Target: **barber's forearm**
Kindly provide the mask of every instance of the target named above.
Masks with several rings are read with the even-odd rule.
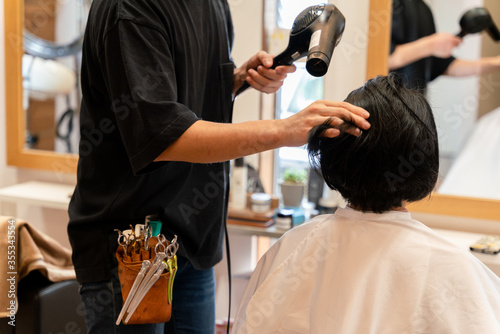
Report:
[[[282,144],[282,139],[280,135],[279,126],[280,120],[253,121],[242,123],[232,124],[209,122],[200,120],[194,123],[191,127],[186,130],[182,136],[165,150],[155,161],[182,161],[196,163],[212,163],[225,161],[260,152],[277,148]]]
[[[445,75],[460,77],[466,76],[477,75],[499,71],[500,71],[500,56],[492,57],[482,58],[478,60],[472,61],[457,59],[451,63],[447,70],[446,69]]]
[[[389,70],[393,70],[398,69],[426,57],[430,56],[431,53],[424,39],[419,39],[419,40],[397,46],[392,54],[388,57],[388,66]]]
[[[323,136],[332,138],[340,134],[340,129],[355,136],[359,136],[363,130],[369,129],[370,125],[367,121],[369,114],[366,110],[346,102],[319,100],[314,102],[300,112],[283,119],[251,121],[242,123],[232,124],[210,122],[199,120],[192,125],[154,161],[181,161],[197,163],[211,163],[224,161],[285,146],[296,147],[306,144],[309,132],[313,127],[323,124],[328,121],[330,128],[324,131]]]

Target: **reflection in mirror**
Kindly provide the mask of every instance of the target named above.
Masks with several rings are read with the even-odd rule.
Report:
[[[438,185],[437,192],[442,194],[482,198],[500,199],[500,173],[498,168],[500,161],[500,136],[497,130],[500,125],[500,95],[498,91],[500,87],[500,65],[496,65],[496,73],[492,72],[481,76],[475,75],[460,77],[453,77],[442,74],[449,64],[444,56],[444,58],[423,64],[426,68],[426,81],[431,80],[427,85],[427,93],[430,103],[433,108],[439,133],[441,160],[440,179]],[[412,27],[415,35],[423,36],[422,31],[429,28],[433,17],[436,32],[457,35],[465,29],[470,33],[462,38],[462,43],[451,52],[456,59],[474,61],[484,57],[497,57],[496,62],[500,64],[500,44],[495,38],[491,25],[481,21],[489,18],[497,27],[500,23],[500,9],[497,1],[481,0],[467,1],[445,0],[423,0],[411,1],[393,0],[394,8],[393,13],[398,17],[397,8],[404,6],[420,6],[419,13],[426,12],[424,5],[428,5],[432,18],[426,20],[421,16]],[[465,21],[471,14],[475,15],[475,23],[485,23],[481,30],[476,27],[464,27]],[[404,29],[407,37],[413,33],[408,27]],[[398,33],[393,23],[393,36]]]
[[[484,198],[500,199],[500,175],[499,171],[500,151],[500,138],[498,130],[500,123],[500,96],[498,92],[500,85],[500,73],[496,72],[464,79],[443,78],[430,87],[432,100],[437,102],[437,111],[441,115],[439,122],[442,133],[440,138],[446,151],[448,165],[438,192],[446,194]],[[453,9],[458,17],[476,7],[482,7],[490,14],[493,22],[497,27],[500,22],[500,7],[497,1],[481,1],[474,3],[467,3],[455,8],[456,3],[448,0],[443,2],[434,1],[431,5],[438,21],[442,23],[442,29],[459,29],[456,22],[449,22],[449,16]],[[464,37],[462,45],[457,50],[457,58],[469,59],[473,60],[486,57],[500,57],[500,45],[486,29],[476,34],[472,34]]]
[[[26,114],[26,148],[67,153],[76,153],[78,145],[78,114],[80,102],[79,73],[81,57],[81,48],[86,20],[91,0],[75,0],[65,1],[51,0],[47,1],[31,0],[24,0],[24,54],[22,60],[23,94],[23,108]]]

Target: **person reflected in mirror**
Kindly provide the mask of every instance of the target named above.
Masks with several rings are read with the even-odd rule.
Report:
[[[329,127],[328,122],[311,130],[308,147],[312,166],[319,171],[330,188],[338,191],[349,204],[334,213],[316,216],[309,221],[286,232],[261,258],[251,276],[240,303],[233,328],[234,334],[257,333],[335,333],[350,334],[373,333],[500,333],[500,278],[468,251],[457,247],[439,234],[413,218],[405,205],[429,197],[437,181],[439,168],[438,136],[431,108],[421,92],[406,88],[396,73],[368,80],[362,87],[351,92],[345,101],[361,107],[370,112],[371,128],[358,137],[342,134],[335,138],[324,138],[321,133]]]
[[[449,33],[441,32],[436,32],[435,22],[430,7],[422,0],[393,0],[390,53],[388,59],[388,67],[389,71],[401,74],[408,87],[425,91],[428,83],[442,75],[457,77],[471,76],[500,71],[500,56],[479,58],[475,60],[458,59],[453,56],[453,52],[462,42],[462,38]]]
[[[367,111],[348,103],[333,101],[316,101],[293,116],[283,119],[231,123],[235,95],[246,80],[256,91],[273,94],[278,90],[289,73],[295,71],[295,65],[272,68],[273,56],[261,50],[237,67],[231,55],[234,35],[230,9],[227,0],[188,1],[184,0],[93,0],[85,33],[82,56],[82,103],[77,184],[69,206],[69,219],[68,231],[77,278],[82,285],[81,290],[88,333],[196,333],[209,334],[215,332],[215,289],[214,266],[222,259],[228,203],[230,160],[252,154],[285,146],[301,146],[306,144],[309,129],[331,118],[331,127],[324,136],[333,137],[339,135],[338,127],[347,122],[357,125],[347,130],[354,136],[369,128]],[[161,232],[169,241],[178,236],[178,266],[173,287],[172,317],[168,323],[136,325],[115,325],[123,303],[115,253],[118,247],[116,230],[125,231],[131,225],[143,224],[150,214],[163,223]]]

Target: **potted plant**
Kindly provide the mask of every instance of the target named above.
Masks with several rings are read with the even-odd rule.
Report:
[[[303,198],[304,192],[305,182],[307,175],[307,173],[305,169],[288,168],[284,170],[282,178],[282,183],[280,184],[283,203],[284,207],[300,207]]]

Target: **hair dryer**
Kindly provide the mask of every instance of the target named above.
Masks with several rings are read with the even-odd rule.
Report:
[[[318,77],[326,75],[334,49],[341,39],[345,26],[345,18],[338,8],[332,4],[318,4],[306,8],[297,16],[293,24],[290,34],[289,42],[287,48],[273,59],[273,69],[280,65],[290,65],[297,60],[307,56],[306,69],[311,75]],[[248,88],[249,84],[245,81],[237,93],[238,94]]]
[[[486,30],[487,32],[494,41],[500,41],[500,33],[491,16],[489,12],[486,8],[480,7],[476,7],[478,8],[473,8],[464,13],[459,23],[461,28],[461,32],[456,36],[463,37],[468,34],[472,34],[480,32]]]

